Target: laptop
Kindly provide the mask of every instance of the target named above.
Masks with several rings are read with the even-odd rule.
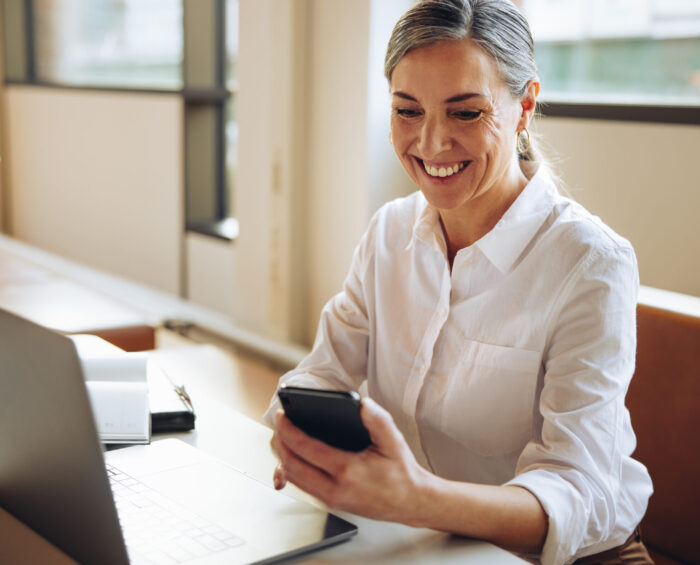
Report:
[[[0,309],[0,506],[82,564],[193,563],[270,563],[346,540],[358,532],[353,524],[312,505],[292,498],[177,439],[168,439],[102,453],[77,353],[72,340]]]

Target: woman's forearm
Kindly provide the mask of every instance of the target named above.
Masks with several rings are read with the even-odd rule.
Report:
[[[451,481],[430,475],[421,486],[415,509],[416,513],[411,521],[414,526],[425,527],[486,540],[513,551],[536,554],[541,552],[548,531],[548,521],[547,516],[538,499],[526,489],[516,486],[495,486]]]
[[[342,510],[379,520],[398,521],[413,526],[430,528],[490,541],[508,549],[528,553],[540,553],[547,533],[548,524],[547,517],[537,498],[526,489],[516,486],[493,486],[446,480],[431,473],[418,464],[390,415],[370,398],[364,398],[360,412],[374,444],[360,453],[342,451],[308,436],[289,421],[282,411],[277,412],[274,445],[282,465],[275,473],[276,488],[281,488],[287,480],[314,496],[332,509]]]

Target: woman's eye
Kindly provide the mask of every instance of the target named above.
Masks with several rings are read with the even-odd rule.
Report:
[[[482,113],[481,111],[456,111],[452,113],[456,118],[465,121],[469,121],[474,120],[480,117]]]
[[[395,111],[397,115],[407,118],[412,118],[416,117],[420,115],[420,111],[412,109],[402,108],[397,108]]]

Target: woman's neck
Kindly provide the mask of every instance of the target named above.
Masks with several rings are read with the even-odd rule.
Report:
[[[525,187],[529,181],[521,169],[517,167],[516,174],[501,187],[493,187],[484,194],[468,202],[460,208],[451,210],[439,210],[441,225],[446,244],[448,262],[451,268],[456,255],[460,250],[473,244],[493,229]]]

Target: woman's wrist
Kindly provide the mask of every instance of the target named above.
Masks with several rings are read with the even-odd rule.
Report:
[[[436,516],[436,502],[438,501],[439,483],[442,479],[417,464],[413,473],[412,488],[405,498],[404,502],[405,510],[400,521],[409,526],[419,528],[423,528],[440,529],[436,526],[435,514]]]
[[[511,550],[526,553],[540,553],[547,531],[547,517],[537,499],[528,491],[519,487],[484,485],[452,481],[438,477],[421,468],[421,472],[414,483],[413,502],[408,503],[409,510],[402,521],[406,524],[415,527],[423,527],[486,540]]]

